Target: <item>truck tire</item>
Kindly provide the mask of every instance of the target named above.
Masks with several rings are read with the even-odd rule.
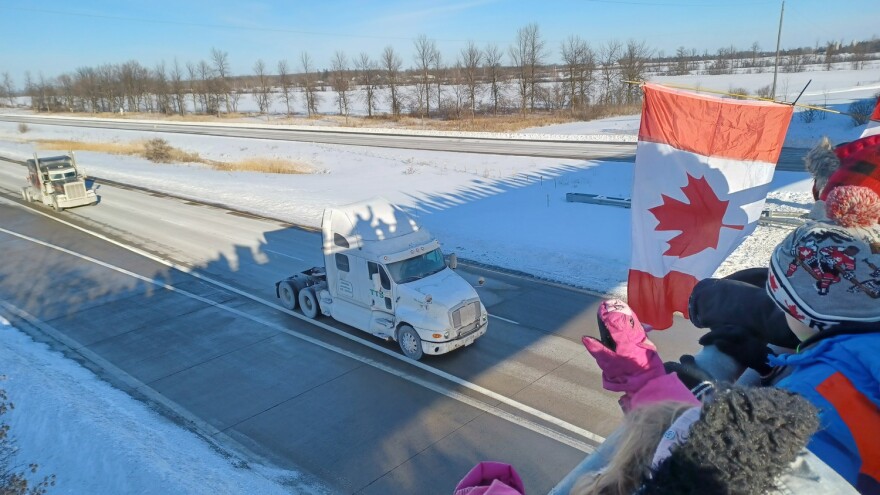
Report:
[[[65,209],[59,205],[57,198],[53,196],[52,201],[52,206],[56,212],[61,212]]]
[[[305,288],[301,290],[300,289],[298,299],[300,308],[305,317],[311,319],[315,319],[318,314],[319,308],[316,296],[314,292],[311,288]]]
[[[410,325],[402,325],[398,331],[398,343],[404,355],[413,360],[416,361],[420,360],[423,356],[422,342],[417,332]]]
[[[285,281],[279,283],[278,292],[278,296],[281,302],[281,305],[287,309],[294,310],[297,305],[297,293],[292,283]]]

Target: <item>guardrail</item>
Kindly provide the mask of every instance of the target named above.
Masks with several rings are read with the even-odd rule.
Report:
[[[759,224],[777,227],[797,227],[806,223],[806,213],[798,212],[783,212],[779,211],[763,210],[759,219]],[[631,209],[631,199],[585,193],[566,193],[566,201],[602,205]]]
[[[631,208],[631,199],[627,198],[622,198],[584,193],[566,193],[566,202],[575,202],[595,204],[619,207],[624,208]]]

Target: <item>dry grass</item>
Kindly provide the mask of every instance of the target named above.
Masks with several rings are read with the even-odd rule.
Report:
[[[127,155],[141,155],[144,149],[143,142],[131,142],[125,143],[111,142],[105,143],[74,141],[72,140],[59,140],[42,139],[34,141],[39,149],[46,150],[77,151],[86,151]]]
[[[309,174],[314,172],[313,168],[307,164],[291,160],[272,158],[251,158],[234,162],[220,162],[210,161],[212,167],[218,170],[231,171],[243,171],[278,174]]]
[[[225,162],[206,159],[202,157],[197,153],[189,152],[172,147],[164,139],[154,139],[147,141],[137,141],[125,143],[105,143],[64,140],[34,140],[39,149],[46,150],[75,151],[85,151],[144,157],[158,163],[199,163],[208,165],[216,170],[227,171],[240,171],[279,174],[306,174],[313,173],[314,169],[309,165],[298,161],[275,158],[264,158],[256,157],[233,162]]]

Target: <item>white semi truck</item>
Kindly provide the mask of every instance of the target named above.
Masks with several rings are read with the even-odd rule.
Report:
[[[21,189],[22,199],[28,202],[38,201],[59,211],[67,208],[97,203],[98,197],[93,189],[88,189],[84,178],[77,168],[74,153],[66,155],[40,158],[34,152],[34,158],[27,161],[28,175],[27,180],[29,184]]]
[[[377,199],[324,210],[322,225],[324,266],[311,268],[276,283],[276,294],[283,306],[292,310],[298,307],[306,317],[315,318],[321,314],[386,340],[398,342],[403,354],[417,361],[425,354],[439,355],[470,345],[487,331],[488,315],[475,289],[447,265],[437,239],[400,209],[384,200]]]

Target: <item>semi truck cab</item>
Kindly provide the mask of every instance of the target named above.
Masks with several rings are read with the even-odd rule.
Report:
[[[322,222],[324,268],[316,267],[276,283],[277,293],[288,308],[298,305],[306,316],[316,317],[319,309],[321,314],[384,339],[397,341],[406,356],[418,360],[425,354],[443,354],[471,344],[487,331],[488,315],[475,289],[447,265],[438,240],[400,209],[381,199],[325,210]]]

